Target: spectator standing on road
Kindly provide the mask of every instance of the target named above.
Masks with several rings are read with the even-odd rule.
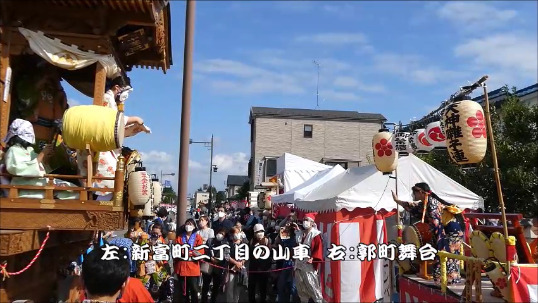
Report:
[[[233,227],[233,223],[230,220],[226,219],[226,214],[223,207],[219,207],[218,209],[217,216],[218,214],[218,219],[212,223],[212,228],[215,230],[219,230],[222,228],[226,228],[224,229],[229,230]]]
[[[207,243],[209,248],[207,254],[211,260],[207,260],[209,267],[209,273],[207,274],[202,273],[203,277],[202,298],[202,303],[208,303],[208,295],[212,281],[211,294],[211,303],[215,303],[218,295],[222,289],[223,278],[224,272],[224,268],[227,268],[228,264],[224,257],[226,251],[217,249],[220,246],[229,244],[226,238],[226,229],[220,229],[214,238],[210,238]]]
[[[242,243],[240,234],[238,230],[234,227],[230,229],[229,236],[231,239],[230,245],[230,249],[225,252],[225,258],[228,263],[228,270],[225,277],[225,294],[227,303],[238,303],[240,296],[240,292],[242,288],[242,284],[240,280],[241,272],[244,268],[245,260],[238,260],[238,256],[236,254],[239,250],[235,248]]]
[[[199,290],[198,285],[198,279],[201,275],[199,261],[191,261],[177,260],[174,262],[175,272],[179,277],[178,281],[181,291],[178,296],[182,302],[198,303],[198,294]],[[181,245],[185,244],[189,244],[189,258],[195,257],[203,254],[203,251],[193,249],[203,244],[203,240],[196,230],[196,222],[191,218],[186,220],[185,224],[180,228],[176,242]]]
[[[264,228],[262,224],[256,224],[253,229],[254,233],[254,237],[250,242],[249,271],[248,288],[249,302],[254,303],[256,302],[256,294],[258,293],[260,297],[260,302],[265,303],[266,301],[267,290],[270,276],[269,271],[271,267],[272,260],[271,247],[271,240],[265,236]],[[265,246],[268,248],[264,251],[269,251],[269,256],[265,259],[263,259],[265,252],[258,259],[254,255],[254,251],[257,246]],[[257,249],[262,251],[261,249]]]
[[[288,260],[280,260],[276,261],[276,269],[279,270],[277,282],[278,296],[278,303],[290,303],[290,295],[297,296],[293,276],[293,261],[291,258]],[[283,250],[288,249],[291,256],[293,249],[297,244],[293,227],[288,225],[280,228],[280,233],[277,237],[273,248],[278,249],[279,244]],[[283,268],[287,269],[282,270]]]

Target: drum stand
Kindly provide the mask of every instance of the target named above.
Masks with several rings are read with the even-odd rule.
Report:
[[[426,280],[430,280],[434,278],[432,276],[428,274],[428,267],[431,263],[432,265],[432,261],[420,261],[420,270],[417,276]]]

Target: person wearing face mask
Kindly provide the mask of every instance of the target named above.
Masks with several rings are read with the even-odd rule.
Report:
[[[224,250],[224,257],[228,265],[228,270],[224,279],[225,281],[225,294],[226,298],[225,302],[231,303],[235,303],[239,302],[242,285],[240,280],[241,273],[244,268],[245,260],[239,260],[239,256],[235,254],[238,252],[237,247],[242,244],[241,237],[238,230],[233,226],[229,231],[229,236],[231,239],[229,243],[230,248]]]
[[[311,299],[315,302],[323,302],[323,297],[321,291],[321,286],[318,273],[323,258],[321,232],[316,227],[314,221],[314,214],[308,212],[303,219],[303,223],[304,231],[300,231],[297,224],[293,225],[296,230],[296,242],[310,247],[310,257],[306,259],[295,259],[295,282],[298,294],[300,298],[301,302],[307,302]]]
[[[201,302],[204,303],[208,302],[208,296],[210,288],[211,288],[211,303],[215,303],[218,295],[222,289],[224,270],[228,265],[227,261],[224,258],[224,251],[217,248],[223,245],[229,245],[226,236],[226,229],[220,229],[214,238],[210,238],[207,243],[208,246],[207,255],[211,258],[205,262],[209,262],[211,269],[209,274],[203,274],[203,284],[201,298]],[[212,287],[210,286],[212,282]]]
[[[239,233],[241,237],[242,242],[243,241],[247,241],[247,239],[246,235],[242,230],[242,224],[239,222],[238,221],[235,225],[235,229],[236,228],[240,231]]]
[[[258,293],[260,297],[259,298],[262,303],[266,302],[267,286],[269,282],[270,274],[268,271],[271,269],[272,257],[271,253],[267,259],[258,258],[260,259],[254,258],[254,251],[257,246],[265,246],[271,249],[271,240],[265,236],[265,231],[262,224],[256,224],[253,229],[254,233],[254,237],[250,242],[249,270],[248,289],[249,302],[256,302],[256,294]]]
[[[226,214],[224,208],[220,207],[217,212],[218,219],[212,223],[212,228],[215,230],[221,230],[219,229],[224,228],[227,230],[231,229],[233,227],[233,223],[230,220],[226,218]]]
[[[292,259],[287,260],[276,260],[276,269],[279,270],[277,279],[278,303],[290,303],[290,295],[296,296],[296,290],[293,278],[293,267],[294,263]],[[275,241],[273,248],[279,250],[278,246],[281,246],[283,250],[288,249],[292,254],[294,246],[297,246],[293,227],[289,224],[280,228],[280,232]]]
[[[123,103],[127,100],[129,93],[132,89],[130,85],[130,81],[128,77],[119,76],[113,79],[109,89],[106,91],[102,105],[118,111],[118,105]],[[96,155],[99,159],[94,160],[97,164],[95,168],[97,176],[114,178],[117,164],[117,160],[121,153],[121,148],[116,150],[101,152]],[[141,131],[144,123],[142,118],[134,116],[124,116],[125,132],[125,137],[133,136]],[[77,153],[77,161],[79,170],[81,175],[87,175],[87,152],[80,149]],[[96,180],[93,184],[93,188],[99,188],[114,189],[114,180]],[[97,200],[109,201],[112,200],[113,192],[102,192],[96,191]],[[149,129],[145,131],[149,133]]]
[[[180,290],[179,297],[185,302],[198,303],[198,279],[201,274],[199,261],[185,261],[177,258],[174,263],[175,272],[179,278],[178,282]],[[199,250],[193,249],[203,244],[203,238],[197,233],[196,224],[194,220],[191,218],[186,220],[185,224],[180,228],[176,241],[179,245],[188,244],[189,248],[189,258],[202,255],[204,253],[203,249]]]

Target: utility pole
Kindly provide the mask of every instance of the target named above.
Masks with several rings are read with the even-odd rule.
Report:
[[[213,146],[214,140],[213,133],[211,138],[210,145],[210,171],[209,190],[209,201],[208,205],[209,209],[208,210],[208,215],[211,223],[212,219],[212,200],[213,197],[212,192],[213,191],[212,184],[212,174],[214,169],[213,166]]]
[[[316,109],[319,109],[319,84],[320,68],[320,64],[315,60],[313,60],[313,63],[316,65],[317,69],[317,78],[316,95]]]
[[[177,211],[176,218],[176,223],[178,227],[184,224],[186,218],[188,182],[188,168],[190,137],[191,100],[192,78],[193,54],[195,15],[195,0],[187,0],[186,7],[185,35],[184,54],[183,82],[182,95],[182,106],[181,121],[180,144],[179,167]]]

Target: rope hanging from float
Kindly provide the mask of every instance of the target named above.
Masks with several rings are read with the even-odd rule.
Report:
[[[22,269],[16,272],[8,272],[7,269],[7,261],[5,261],[1,264],[0,265],[0,273],[1,273],[3,277],[3,281],[11,276],[20,275],[31,267],[39,257],[46,244],[49,239],[50,235],[50,231],[48,231],[45,238],[39,249],[34,257],[29,263],[29,264]]]

